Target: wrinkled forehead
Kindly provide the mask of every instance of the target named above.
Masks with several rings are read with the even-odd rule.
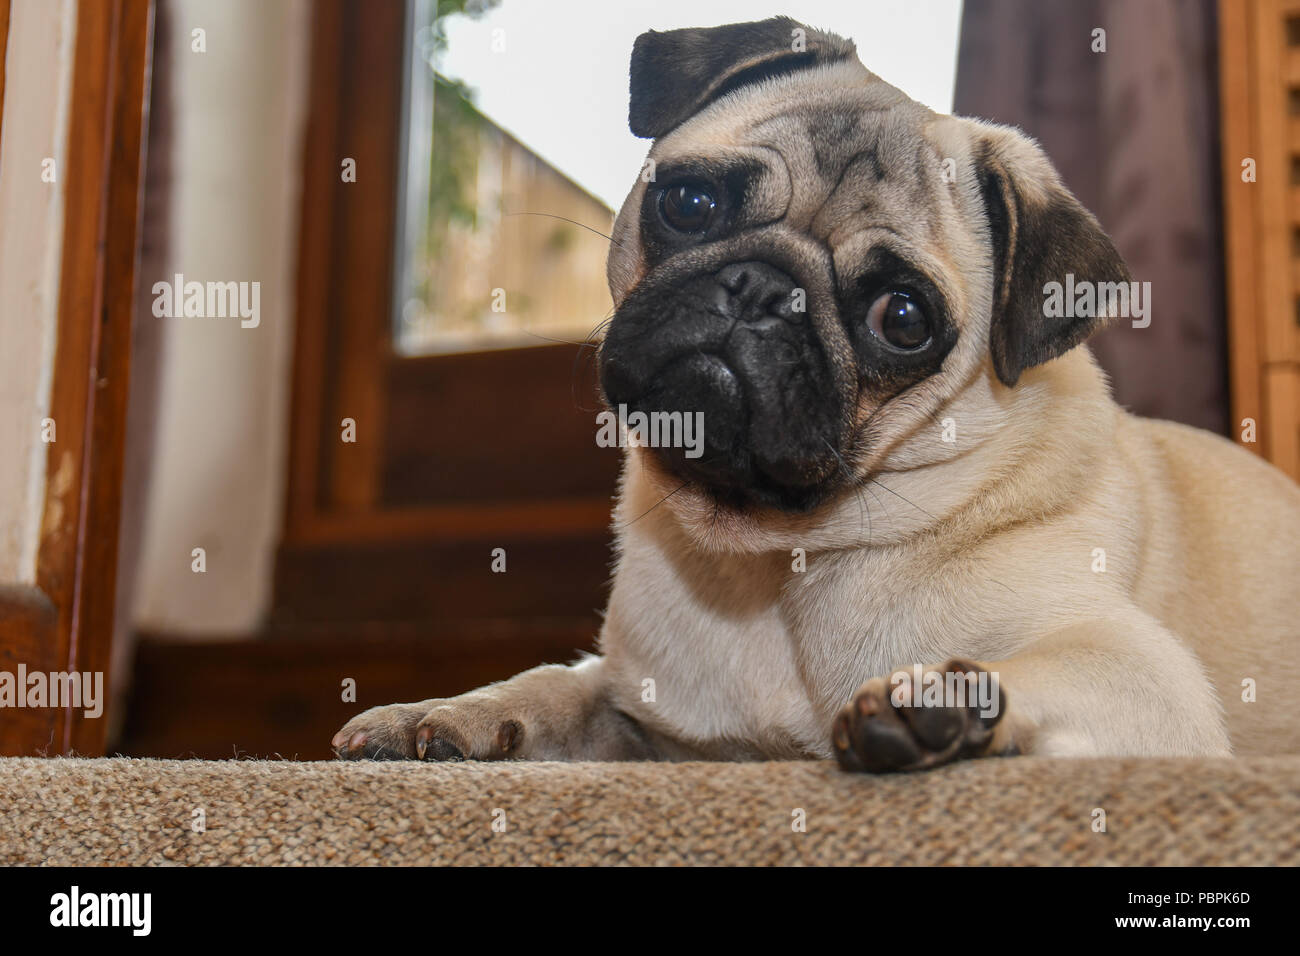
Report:
[[[705,108],[655,144],[649,156],[659,165],[708,158],[719,164],[750,159],[784,168],[799,193],[821,187],[824,194],[838,181],[856,156],[869,155],[877,173],[914,167],[917,150],[926,145],[921,132],[935,115],[854,61],[794,72],[740,88]]]
[[[870,249],[881,246],[931,269],[950,265],[943,253],[945,227],[951,224],[958,199],[950,189],[953,145],[943,133],[945,117],[940,117],[853,62],[781,76],[737,91],[710,106],[657,142],[651,153],[657,183],[698,175],[721,181],[734,171],[745,183],[745,225],[780,222],[827,245],[842,277],[852,272]]]

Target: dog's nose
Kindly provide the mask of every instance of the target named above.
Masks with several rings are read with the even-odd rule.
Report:
[[[770,265],[760,262],[743,262],[727,265],[714,276],[729,300],[728,304],[738,318],[747,321],[755,321],[771,316],[789,320],[794,317],[796,284],[790,276]]]

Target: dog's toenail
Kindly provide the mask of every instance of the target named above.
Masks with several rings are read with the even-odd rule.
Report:
[[[501,724],[498,733],[498,747],[504,753],[509,753],[517,746],[523,734],[523,728],[517,721],[509,720]]]

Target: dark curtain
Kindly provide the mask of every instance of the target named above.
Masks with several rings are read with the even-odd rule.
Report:
[[[1217,23],[1212,0],[965,0],[953,112],[1020,127],[1040,142],[1074,193],[1096,215],[1128,263],[1136,281],[1151,281],[1151,325],[1140,330],[1123,318],[1091,340],[1091,347],[1112,380],[1116,399],[1134,412],[1225,432],[1228,420],[1225,305],[1218,175]],[[1105,29],[1105,53],[1093,52],[1093,30]]]

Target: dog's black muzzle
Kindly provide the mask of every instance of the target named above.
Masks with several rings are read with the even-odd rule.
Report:
[[[724,498],[750,499],[789,510],[803,510],[815,504],[835,470],[842,415],[825,354],[806,309],[806,295],[789,274],[765,262],[745,260],[671,285],[637,289],[622,305],[611,324],[601,352],[601,383],[609,405],[646,413],[702,413],[703,448],[659,447],[655,450],[675,474],[702,483]]]

